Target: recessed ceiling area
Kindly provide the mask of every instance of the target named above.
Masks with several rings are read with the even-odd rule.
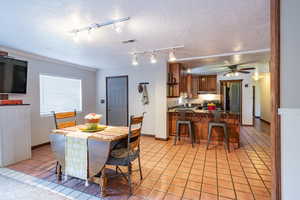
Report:
[[[150,1],[130,0],[116,0],[104,1],[92,0],[88,1],[80,0],[62,0],[50,1],[30,0],[24,1],[10,0],[1,3],[0,22],[1,29],[0,36],[0,47],[7,47],[77,64],[97,68],[114,68],[131,66],[131,57],[130,52],[161,48],[179,45],[184,45],[184,48],[175,52],[177,59],[227,53],[229,52],[265,49],[270,47],[269,36],[270,31],[269,18],[269,0],[191,0],[187,1],[177,0],[154,0]],[[76,44],[68,31],[95,23],[100,23],[117,18],[130,17],[130,21],[125,22],[121,33],[116,33],[111,27],[105,27],[93,32],[91,41],[87,40],[86,35],[82,34]],[[158,59],[167,61],[167,55],[158,55]],[[246,56],[242,56],[241,63],[247,60]],[[121,43],[133,39],[134,43]],[[226,59],[230,62],[231,58]],[[220,62],[216,60],[212,62]]]
[[[270,57],[270,53],[269,49],[265,49],[255,52],[243,52],[240,54],[234,54],[230,55],[231,53],[230,54],[220,55],[213,55],[206,58],[206,57],[200,58],[202,57],[180,59],[176,62],[183,64],[186,68],[189,68],[191,73],[196,74],[214,74],[222,72],[228,71],[228,66],[237,65],[241,68],[253,66],[253,64],[258,63],[265,63],[269,61]]]

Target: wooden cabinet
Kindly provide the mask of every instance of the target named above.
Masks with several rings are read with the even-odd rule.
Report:
[[[187,120],[192,121],[193,130],[195,134],[197,144],[198,143],[203,142],[207,142],[208,134],[208,123],[213,120],[213,116],[207,111],[207,113],[203,112],[190,113],[186,115]],[[227,127],[230,138],[230,144],[237,148],[239,147],[240,135],[240,124],[239,120],[240,116],[237,114],[230,114],[228,113],[225,115],[222,114],[221,119],[227,123]],[[169,136],[176,136],[176,123],[179,114],[176,112],[168,112],[168,126]],[[219,127],[215,127],[212,131],[212,143],[218,144],[222,144],[224,140],[223,139],[223,129]],[[186,125],[182,125],[180,128],[180,135],[184,137],[184,136],[188,136],[188,129]]]
[[[207,75],[203,76],[199,76],[199,91],[202,92],[216,92],[217,90],[217,76],[215,75]]]
[[[185,68],[179,63],[170,63],[168,66],[168,84],[167,82],[168,88],[168,94],[167,94],[169,98],[175,97],[179,97],[181,93],[186,92],[187,92],[187,77]]]
[[[187,94],[189,98],[197,98],[198,96],[198,90],[199,80],[197,75],[188,74],[187,77],[187,82],[186,80],[187,86]]]
[[[187,93],[188,98],[196,98],[198,97],[198,93],[199,91],[203,93],[216,93],[217,89],[217,76],[215,75],[200,75],[189,74],[186,72],[186,68],[179,63],[170,63],[168,66],[168,97],[170,98],[174,97],[178,97],[183,93]]]

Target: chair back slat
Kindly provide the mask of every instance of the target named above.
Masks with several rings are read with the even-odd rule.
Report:
[[[131,120],[131,125],[134,125],[142,123],[143,119],[143,116],[139,116],[141,117],[132,117]]]
[[[130,122],[128,138],[128,147],[130,151],[134,151],[138,148],[139,149],[140,140],[142,125],[143,124],[144,112],[142,116],[135,117],[133,116],[130,117]]]
[[[130,138],[131,137],[132,138],[138,136],[140,136],[141,132],[141,128],[139,128],[131,130]]]
[[[60,129],[70,127],[76,126],[76,122],[74,121],[66,121],[64,122],[58,122],[57,125],[58,129]]]
[[[55,113],[56,117],[56,119],[62,119],[71,118],[76,116],[76,113],[74,112],[63,112],[61,113]]]
[[[76,110],[72,111],[74,112],[67,112],[55,113],[53,110],[52,114],[53,113],[56,129],[66,128],[69,127],[76,126],[77,122],[76,117]],[[71,119],[72,118],[74,119]],[[66,120],[67,119],[69,120]]]

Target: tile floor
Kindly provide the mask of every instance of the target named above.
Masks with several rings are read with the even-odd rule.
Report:
[[[167,141],[158,141],[151,137],[142,137],[141,148],[142,167],[144,179],[140,182],[138,171],[134,172],[133,176],[134,186],[134,195],[129,198],[133,200],[142,199],[156,199],[175,200],[179,199],[222,200],[238,199],[239,200],[259,200],[270,199],[271,185],[271,157],[269,131],[265,124],[263,130],[258,123],[256,127],[241,127],[241,147],[229,153],[226,152],[224,147],[220,145],[216,146],[211,145],[209,150],[205,150],[206,144],[197,144],[193,149],[188,140],[181,141],[178,145],[174,146],[172,140]],[[50,148],[50,146],[44,146],[32,151],[33,156],[31,160],[27,160],[8,167],[8,168],[30,175],[67,187],[92,196],[99,196],[99,187],[95,184],[90,184],[88,188],[84,186],[84,182],[75,178],[70,178],[65,182],[58,182],[54,173],[55,160]],[[105,199],[128,199],[128,187],[126,181],[121,177],[109,178],[108,195]],[[137,163],[134,163],[133,169],[137,169]],[[108,173],[114,173],[112,169]]]

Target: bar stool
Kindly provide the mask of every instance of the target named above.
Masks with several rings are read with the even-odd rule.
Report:
[[[189,135],[191,139],[192,147],[194,147],[195,137],[195,135],[193,131],[192,130],[192,121],[186,119],[186,113],[195,113],[191,110],[182,109],[178,110],[179,116],[178,120],[176,122],[176,135],[174,141],[174,145],[176,145],[177,139],[180,141],[180,125],[187,125],[188,127],[188,129]]]
[[[227,124],[225,121],[222,121],[220,120],[221,116],[221,112],[217,111],[212,111],[212,112],[214,119],[208,123],[208,135],[207,150],[209,146],[209,144],[211,140],[212,129],[215,127],[222,127],[224,131],[224,141],[227,146],[228,152],[230,152],[229,141],[229,137],[228,133]]]

